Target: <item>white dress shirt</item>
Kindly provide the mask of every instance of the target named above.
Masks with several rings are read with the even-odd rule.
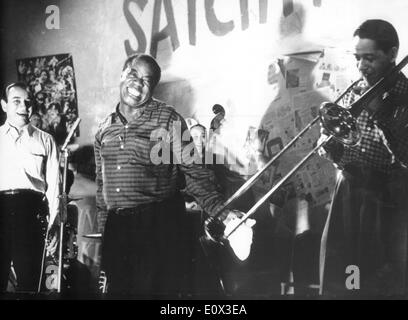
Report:
[[[30,189],[45,194],[48,200],[50,213],[49,224],[51,226],[59,211],[60,178],[58,150],[54,141],[51,135],[38,129],[30,124],[26,125],[20,130],[6,122],[0,129],[0,191],[15,189]]]

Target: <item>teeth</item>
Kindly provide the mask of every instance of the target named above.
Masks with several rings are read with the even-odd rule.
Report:
[[[133,88],[128,88],[128,92],[133,96],[138,97],[140,96],[140,92],[137,90]]]

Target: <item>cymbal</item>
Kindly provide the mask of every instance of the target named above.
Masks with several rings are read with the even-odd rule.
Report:
[[[76,201],[84,199],[82,198],[73,198],[67,197],[67,203],[71,202],[72,201]]]
[[[84,238],[97,239],[102,239],[102,233],[95,233],[93,234],[89,234],[83,235]]]

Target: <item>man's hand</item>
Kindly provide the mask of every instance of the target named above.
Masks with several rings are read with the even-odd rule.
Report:
[[[187,202],[185,203],[186,207],[186,209],[192,211],[196,211],[201,210],[201,208],[196,201],[191,201],[193,202]]]
[[[49,233],[49,237],[47,237],[51,240],[47,243],[47,249],[46,247],[47,253],[49,256],[54,255],[58,247],[59,241],[59,232],[60,230],[58,226],[54,225],[50,228]]]
[[[365,110],[371,115],[373,115],[380,111],[380,109],[382,109],[386,105],[389,98],[390,97],[389,92],[385,92],[382,94],[377,95],[368,102],[364,107]],[[371,88],[371,87],[368,86],[361,89],[361,94],[363,94]]]
[[[237,228],[233,233],[229,234],[239,224],[244,213],[236,210],[226,210],[227,217],[221,221],[220,219],[211,217],[206,220],[204,228],[207,238],[215,242],[220,242],[224,240],[227,235],[229,235],[228,240],[231,247],[236,257],[237,257],[242,261],[246,260],[249,256],[253,237],[253,232],[252,228],[256,222],[254,219],[248,219]]]
[[[227,214],[226,213],[226,217],[223,221],[223,222],[226,227],[229,223],[231,221],[237,218],[241,218],[244,214],[243,212],[236,210],[226,210]]]
[[[320,144],[327,139],[330,135],[330,134],[323,126],[321,122],[320,124],[320,136],[317,142],[317,144]],[[325,149],[325,146],[327,147],[327,143],[326,145],[320,148],[317,150],[318,155],[331,161],[332,161],[332,158],[329,151]]]
[[[324,146],[320,147],[317,152],[319,156],[320,156],[328,160],[333,162],[337,162],[342,156],[343,155],[344,147],[341,143],[332,139],[332,140],[324,144]],[[321,124],[320,132],[320,136],[316,144],[320,144],[330,136],[330,134]]]
[[[370,115],[373,115],[379,112],[385,105],[387,100],[388,94],[389,93],[385,93],[385,94],[381,96],[377,96],[372,99],[368,104],[366,104],[365,108]]]
[[[332,160],[329,153],[326,150],[323,145],[323,147],[320,147],[317,152],[319,156],[320,156],[329,160]],[[322,132],[327,130],[323,130],[325,129],[321,130],[321,134],[317,142],[317,144],[320,144],[328,138],[329,136]]]
[[[230,210],[228,209],[223,212],[222,216],[217,218],[211,217],[207,218],[204,224],[204,228],[207,238],[215,242],[220,242],[224,240],[226,226],[229,225],[231,221],[237,221],[237,218],[244,216],[242,212],[235,210]]]
[[[252,227],[255,225],[256,221],[253,219],[248,219],[238,227],[228,238],[230,245],[233,250],[234,254],[242,261],[246,260],[249,256],[253,239],[253,231]],[[227,218],[223,221],[226,226],[224,232],[224,236],[227,236],[240,222],[244,214],[241,211],[234,210],[229,212]]]

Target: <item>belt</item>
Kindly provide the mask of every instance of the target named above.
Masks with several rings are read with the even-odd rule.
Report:
[[[153,207],[158,202],[156,202],[152,203],[142,204],[136,207],[122,208],[123,207],[109,209],[108,212],[109,213],[117,214],[118,215],[123,216],[127,216],[134,215],[140,213],[142,213]]]
[[[149,210],[165,207],[166,209],[169,205],[173,207],[177,201],[181,201],[184,206],[184,199],[179,192],[173,195],[173,196],[160,201],[155,201],[138,205],[134,207],[119,207],[108,209],[108,213],[117,214],[117,215],[126,216],[143,213]]]
[[[369,168],[353,165],[345,165],[343,169],[349,174],[355,177],[375,177],[381,179],[386,179],[390,177],[393,173],[397,173],[398,174],[402,168],[401,167],[397,165],[393,167],[387,172],[380,171],[376,169]]]
[[[387,174],[386,173],[373,169],[369,168],[352,165],[345,165],[344,168],[345,171],[354,176],[360,177],[363,176],[384,176]]]
[[[376,189],[380,188],[380,189],[384,188],[386,184],[390,181],[391,177],[390,173],[382,172],[374,169],[362,167],[351,165],[346,165],[344,168],[344,172],[353,178],[357,182],[371,189],[371,188]]]
[[[9,190],[4,190],[0,191],[0,195],[25,195],[30,194],[35,195],[42,196],[43,194],[37,191],[36,191],[29,189],[7,189]]]

